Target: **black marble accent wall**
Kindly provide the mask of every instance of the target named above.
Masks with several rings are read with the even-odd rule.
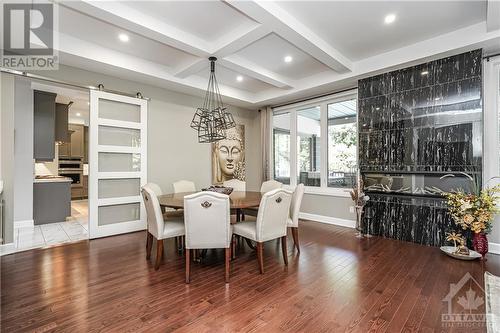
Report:
[[[460,188],[469,189],[468,179],[459,172],[466,172],[481,176],[482,153],[482,49],[469,52],[365,79],[358,82],[359,168],[365,184],[365,189],[373,199],[366,207],[365,222],[367,230],[373,234],[430,245],[440,245],[444,243],[444,233],[453,227],[444,207],[440,192]],[[441,179],[443,175],[452,173],[455,177]]]

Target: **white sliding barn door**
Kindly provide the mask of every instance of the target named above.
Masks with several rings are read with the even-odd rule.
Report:
[[[146,100],[100,91],[91,91],[90,96],[89,156],[89,234],[91,239],[142,230],[146,228],[146,215],[139,188],[147,182],[147,104]]]

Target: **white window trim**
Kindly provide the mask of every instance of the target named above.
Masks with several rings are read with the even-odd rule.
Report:
[[[321,187],[305,186],[305,194],[322,195],[340,197],[350,197],[348,188],[327,187],[328,177],[328,119],[327,108],[328,104],[345,101],[350,99],[357,98],[358,93],[357,89],[321,97],[315,99],[275,108],[273,110],[272,115],[290,113],[290,184],[283,187],[291,189],[296,188],[297,182],[297,110],[309,107],[320,106],[321,117],[320,121],[321,131],[321,160],[320,165]],[[273,126],[273,117],[271,116],[269,120],[270,138],[269,160],[272,168],[271,175],[274,176],[274,162],[273,147],[274,143]],[[356,122],[358,119],[358,113],[356,113]]]

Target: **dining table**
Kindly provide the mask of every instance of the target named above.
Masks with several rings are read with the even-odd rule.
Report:
[[[241,211],[242,209],[254,207],[258,207],[260,203],[262,196],[261,192],[253,191],[234,191],[229,195],[230,203],[230,209],[236,212],[236,222],[240,222]],[[167,207],[177,209],[184,209],[184,197],[197,192],[181,192],[177,193],[165,194],[158,196],[159,203],[162,209]]]

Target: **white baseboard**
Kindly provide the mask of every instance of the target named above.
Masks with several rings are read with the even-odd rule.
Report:
[[[491,253],[496,254],[500,254],[500,243],[491,243],[491,241],[488,245],[489,251]]]
[[[14,253],[16,250],[14,243],[9,243],[7,244],[1,244],[0,247],[0,256],[6,255],[9,254]]]
[[[314,214],[300,212],[299,214],[299,218],[302,219],[314,221],[329,224],[341,226],[345,227],[354,228],[356,223],[354,220],[350,220],[337,218],[333,217]]]
[[[15,221],[14,224],[14,228],[21,228],[30,227],[34,227],[34,220],[24,220],[20,221]]]

